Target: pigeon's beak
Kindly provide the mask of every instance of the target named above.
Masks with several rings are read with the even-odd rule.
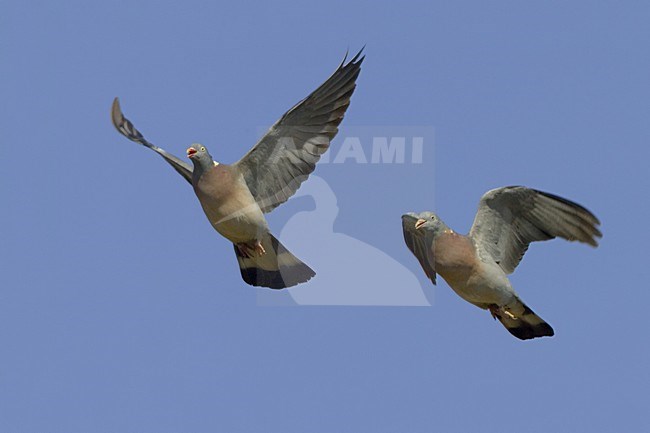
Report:
[[[197,153],[197,150],[193,147],[189,147],[186,152],[188,157],[188,158],[192,158],[193,155]]]
[[[416,230],[421,228],[426,222],[426,220],[424,219],[418,219],[415,224],[415,226]]]

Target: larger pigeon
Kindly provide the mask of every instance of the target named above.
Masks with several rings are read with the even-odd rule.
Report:
[[[555,195],[523,187],[517,186],[494,189],[483,195],[472,227],[468,236],[457,234],[432,212],[409,213],[402,216],[404,238],[408,247],[418,260],[428,278],[435,284],[436,274],[440,274],[454,291],[463,299],[483,309],[489,310],[494,318],[499,320],[508,331],[517,338],[526,339],[554,335],[553,328],[526,306],[512,287],[507,275],[512,273],[521,260],[531,242],[548,240],[557,237],[597,246],[596,238],[602,236],[598,229],[599,221],[590,211],[573,202]]]
[[[364,58],[361,51],[346,64],[346,58],[328,79],[312,93],[284,114],[243,158],[231,165],[215,162],[205,146],[194,144],[187,149],[187,156],[193,162],[193,167],[146,140],[121,111],[118,98],[114,100],[112,108],[112,121],[117,130],[126,137],[155,151],[191,184],[209,221],[218,232],[233,243],[243,280],[250,285],[279,289],[305,282],[315,275],[314,271],[285,248],[271,233],[263,214],[270,211],[290,198],[307,178],[334,137],[349,105]]]

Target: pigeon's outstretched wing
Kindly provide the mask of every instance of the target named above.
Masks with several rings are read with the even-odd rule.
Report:
[[[249,188],[263,212],[268,212],[284,202],[296,192],[300,185],[314,169],[321,155],[327,151],[331,139],[338,133],[338,127],[349,105],[364,58],[361,51],[346,64],[344,60],[334,73],[317,89],[283,115],[245,156],[234,165],[242,173]]]
[[[512,273],[519,263],[531,242],[548,240],[558,237],[571,241],[578,241],[597,247],[597,238],[603,236],[598,228],[599,220],[589,211],[576,203],[555,195],[520,186],[512,186],[491,190],[484,194],[480,201],[478,211],[468,237],[474,241],[479,254],[484,258],[491,258],[508,274]]]
[[[141,144],[153,150],[161,156],[182,176],[192,185],[192,167],[188,164],[171,154],[147,141],[128,119],[124,117],[119,104],[119,99],[116,97],[113,102],[111,113],[112,122],[116,129],[123,135],[130,140]]]
[[[436,282],[436,273],[433,265],[434,261],[432,255],[432,240],[427,238],[425,230],[418,232],[415,227],[415,223],[419,218],[413,214],[406,214],[402,216],[402,222],[404,239],[407,246],[418,260],[425,273],[435,286]]]

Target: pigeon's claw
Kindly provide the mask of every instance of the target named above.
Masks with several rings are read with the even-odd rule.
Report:
[[[260,257],[266,254],[266,251],[262,245],[260,239],[255,241],[240,243],[236,244],[237,247],[242,256],[248,258]]]

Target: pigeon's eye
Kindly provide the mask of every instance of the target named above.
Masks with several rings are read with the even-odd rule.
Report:
[[[205,147],[201,147],[201,151],[204,152],[206,150]]]
[[[435,220],[435,217],[433,216],[431,216],[431,220]]]

